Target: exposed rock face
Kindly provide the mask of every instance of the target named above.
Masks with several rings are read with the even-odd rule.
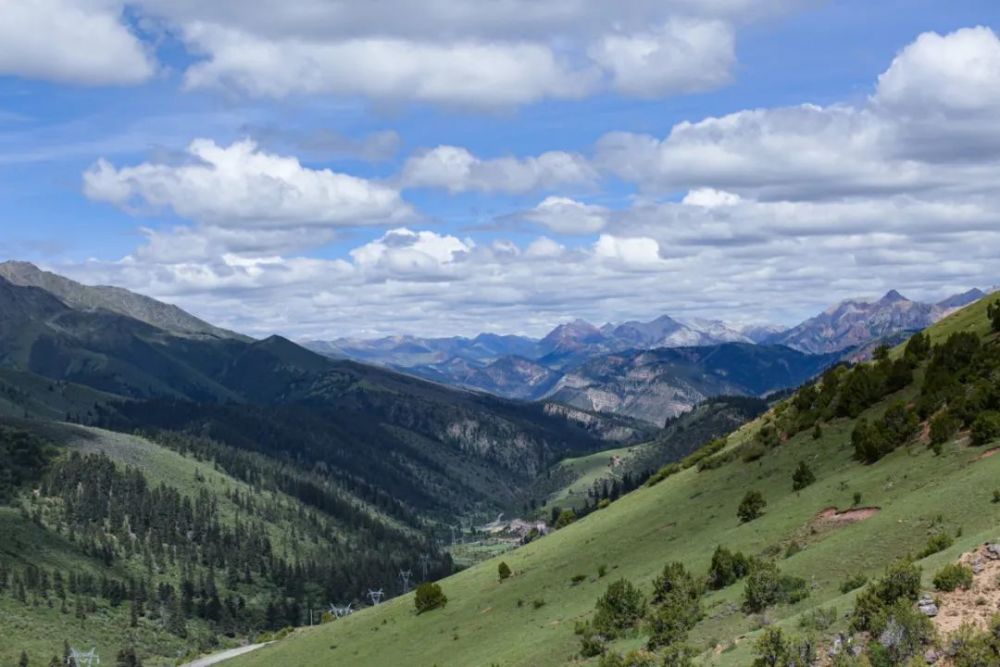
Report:
[[[592,360],[563,376],[548,395],[550,399],[586,410],[613,412],[660,425],[668,418],[679,415],[709,397],[724,395],[760,396],[776,389],[798,385],[835,361],[835,357],[808,355],[785,347],[730,343],[707,347],[671,348],[606,355]]]
[[[930,304],[911,301],[895,290],[889,291],[878,301],[870,301],[859,299],[846,300],[786,331],[764,338],[766,342],[786,345],[802,351],[813,353],[828,353],[866,345],[871,342],[907,332],[914,332],[924,329],[956,309],[975,301],[986,294],[980,290],[974,289],[948,298],[936,304]]]

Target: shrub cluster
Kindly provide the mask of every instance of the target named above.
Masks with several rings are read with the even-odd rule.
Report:
[[[806,581],[802,578],[789,575],[783,575],[776,564],[766,561],[759,561],[754,563],[747,577],[743,596],[742,609],[747,613],[758,613],[773,605],[786,603],[793,604],[806,598],[809,594]]]
[[[707,580],[707,586],[715,591],[726,587],[745,577],[750,571],[753,561],[741,552],[732,552],[719,545],[713,554],[710,565]]]
[[[954,563],[950,563],[941,568],[934,576],[933,583],[936,589],[942,591],[949,592],[953,591],[957,588],[967,589],[971,587],[973,582],[973,572],[971,568],[965,565]]]
[[[909,408],[901,401],[896,401],[888,407],[882,418],[869,423],[865,418],[857,422],[851,436],[855,459],[866,463],[874,463],[908,441],[919,430],[919,420],[915,412]]]

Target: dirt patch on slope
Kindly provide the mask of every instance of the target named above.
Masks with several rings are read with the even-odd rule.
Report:
[[[963,555],[958,561],[974,569],[973,584],[968,590],[958,590],[951,592],[937,592],[934,596],[938,603],[939,612],[932,620],[940,634],[945,637],[955,632],[964,623],[971,623],[981,630],[986,630],[990,619],[1000,608],[1000,555],[990,552],[986,544],[975,551]]]
[[[994,447],[982,453],[975,458],[974,461],[978,461],[992,456],[1000,452],[1000,447]]]
[[[875,515],[880,511],[880,507],[862,507],[839,511],[834,506],[823,510],[815,517],[811,523],[811,527],[815,529],[834,528],[859,522],[868,519]]]

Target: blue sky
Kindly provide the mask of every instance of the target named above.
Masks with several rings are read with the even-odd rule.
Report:
[[[495,15],[478,16],[469,3],[388,1],[380,14],[355,3],[264,2],[248,13],[239,3],[85,0],[0,3],[0,255],[30,260],[85,282],[114,283],[176,303],[215,322],[255,334],[278,332],[301,338],[397,333],[472,334],[482,330],[536,334],[577,315],[598,322],[670,315],[791,324],[840,298],[895,289],[926,300],[997,281],[996,146],[1000,147],[1000,7],[992,1],[797,2],[792,0],[633,1],[602,5],[574,0],[496,3]]]

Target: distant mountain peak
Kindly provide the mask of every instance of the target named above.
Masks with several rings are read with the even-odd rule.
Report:
[[[885,303],[890,303],[904,301],[910,301],[895,289],[890,289],[879,301]]]

